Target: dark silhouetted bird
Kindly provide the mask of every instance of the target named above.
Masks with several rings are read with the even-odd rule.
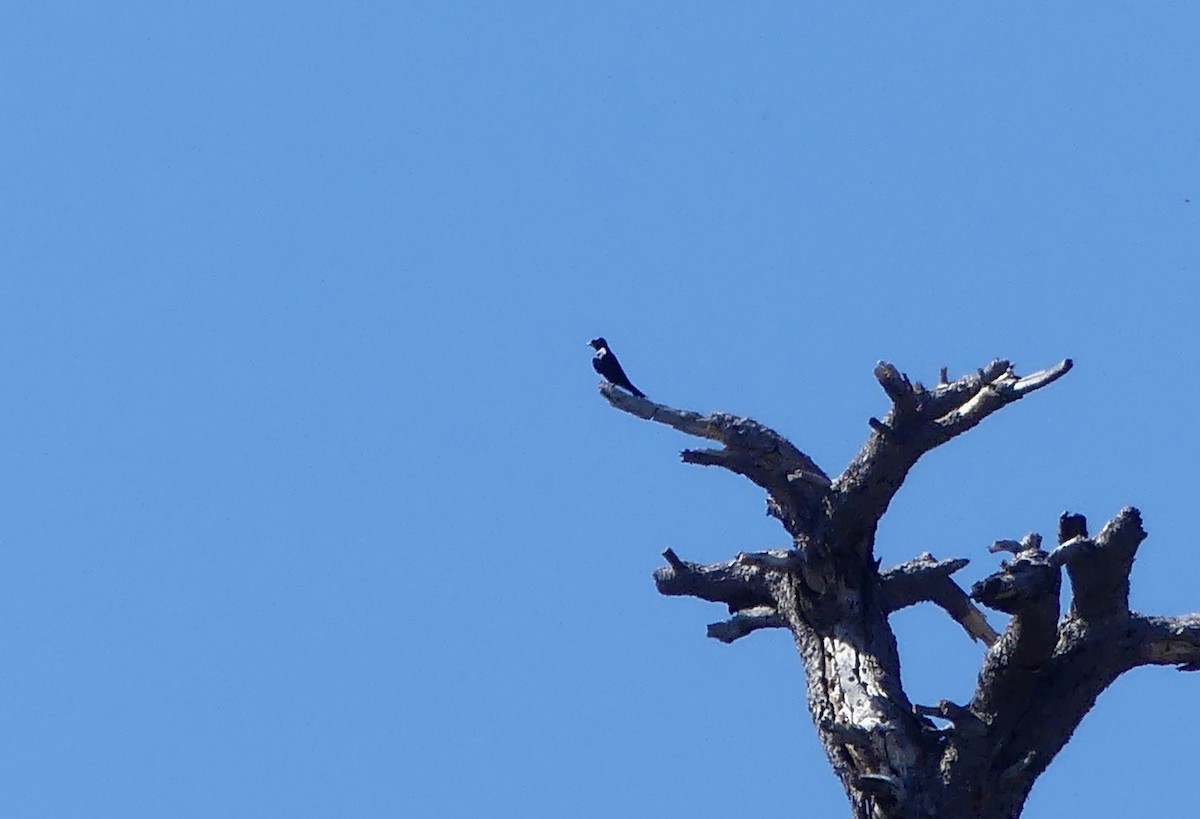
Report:
[[[593,368],[606,380],[626,390],[639,397],[645,397],[645,395],[633,385],[626,375],[621,365],[603,337],[590,340],[589,345],[597,351],[593,359]]]

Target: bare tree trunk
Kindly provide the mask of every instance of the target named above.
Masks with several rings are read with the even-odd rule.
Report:
[[[669,548],[655,579],[661,594],[693,596],[727,605],[730,618],[707,627],[709,636],[728,643],[764,628],[789,628],[806,669],[809,708],[829,760],[846,790],[855,819],[915,819],[919,817],[974,817],[1002,819],[1019,816],[1033,783],[1067,741],[1099,694],[1122,673],[1141,664],[1174,664],[1185,670],[1200,670],[1200,616],[1148,617],[1128,611],[1129,570],[1144,533],[1137,509],[1124,509],[1093,539],[1082,516],[1065,514],[1059,521],[1059,546],[1047,553],[1038,534],[995,543],[992,550],[1015,555],[967,594],[950,576],[968,563],[965,559],[939,560],[927,554],[882,572],[873,554],[877,524],[912,466],[926,452],[975,426],[993,412],[1058,379],[1072,368],[1067,361],[1022,379],[1002,360],[950,383],[944,373],[933,390],[913,383],[890,364],[880,363],[874,373],[893,404],[884,419],[870,419],[871,435],[844,473],[833,479],[787,439],[756,421],[725,414],[702,415],[654,403],[604,383],[600,392],[618,409],[723,444],[718,448],[683,451],[685,463],[720,466],[745,476],[767,491],[768,512],[780,521],[792,541],[787,549],[741,554],[723,564],[701,565],[682,560]],[[936,603],[987,649],[974,696],[969,703],[912,704],[903,690],[896,641],[888,620],[890,613],[922,601]],[[972,600],[1012,616],[1003,634],[997,634]],[[1065,566],[1074,593],[1069,611],[1059,619],[1061,570]]]

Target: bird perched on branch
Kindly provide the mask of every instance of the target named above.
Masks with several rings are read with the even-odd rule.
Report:
[[[605,379],[639,397],[646,397],[643,393],[633,385],[626,375],[621,365],[603,337],[590,340],[589,345],[597,351],[593,359],[593,368]]]

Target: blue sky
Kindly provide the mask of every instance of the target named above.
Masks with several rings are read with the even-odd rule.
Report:
[[[785,634],[761,634],[728,648],[703,637],[722,608],[657,596],[649,577],[666,545],[694,561],[787,544],[756,489],[728,474],[678,464],[685,437],[614,412],[597,396],[586,339],[604,333],[641,389],[669,405],[748,414],[781,430],[832,474],[840,471],[887,405],[870,371],[881,358],[926,381],[1008,356],[1022,373],[1074,357],[1073,373],[921,462],[882,525],[877,551],[887,565],[923,552],[972,558],[964,583],[992,571],[991,540],[1052,529],[1063,508],[1085,512],[1096,527],[1127,503],[1141,507],[1149,533],[1134,573],[1134,606],[1165,615],[1200,609],[1194,544],[1197,255],[1200,245],[1200,61],[1193,4],[1064,3],[1049,11],[931,3],[918,8],[833,8],[791,3],[205,3],[54,3],[10,3],[0,30],[1,373],[4,382],[0,606],[7,660],[0,674],[0,813],[12,817],[841,815],[845,800],[812,734],[799,663]],[[1027,815],[1194,815],[1186,788],[1200,678],[1147,668],[1111,688],[1033,793]],[[915,701],[968,698],[981,652],[937,610],[897,615],[906,683]]]

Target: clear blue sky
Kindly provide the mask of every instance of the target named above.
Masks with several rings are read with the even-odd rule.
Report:
[[[1066,3],[1036,11],[942,2],[883,9],[797,3],[62,3],[15,0],[0,25],[0,352],[3,512],[0,516],[0,813],[7,817],[843,816],[845,800],[813,736],[798,659],[781,632],[723,646],[703,636],[722,608],[656,595],[650,577],[664,546],[697,561],[787,544],[755,488],[728,474],[678,464],[685,437],[614,412],[597,396],[586,339],[606,334],[639,387],[667,404],[748,414],[785,432],[831,473],[839,472],[887,404],[870,371],[881,357],[926,381],[1009,356],[1023,373],[1073,356],[1076,370],[919,465],[882,527],[877,551],[888,565],[923,552],[974,559],[959,577],[969,583],[994,569],[991,540],[1052,529],[1063,508],[1085,512],[1096,527],[1127,503],[1142,508],[1149,534],[1134,573],[1134,605],[1164,615],[1200,609],[1195,487],[1200,221],[1200,12],[1193,3]],[[1129,675],[1108,692],[1034,792],[1027,815],[1195,816],[1189,790],[1200,678],[1154,668]],[[911,609],[895,618],[913,699],[968,698],[981,653],[940,611]]]

